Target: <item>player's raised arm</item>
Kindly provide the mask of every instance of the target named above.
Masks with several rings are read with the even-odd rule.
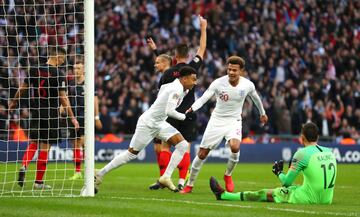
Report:
[[[158,56],[159,54],[157,50],[157,47],[155,43],[152,38],[153,37],[148,37],[147,36],[146,41],[148,45],[152,50],[155,55]]]
[[[69,100],[66,94],[66,91],[62,90],[60,90],[59,93],[59,97],[61,105],[66,109],[68,115],[71,119],[71,121],[74,125],[77,130],[80,127],[78,122],[71,108],[71,105]]]
[[[201,57],[202,60],[206,49],[207,37],[206,29],[207,27],[207,20],[203,18],[203,17],[199,15],[200,29],[201,33],[200,38],[200,46],[196,54],[197,55]]]

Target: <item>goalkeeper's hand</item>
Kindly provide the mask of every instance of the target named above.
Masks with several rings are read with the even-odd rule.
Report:
[[[281,172],[282,174],[283,170],[283,162],[284,164],[283,160],[278,161],[280,162],[276,161],[275,161],[272,168],[272,172],[277,176],[279,176]]]

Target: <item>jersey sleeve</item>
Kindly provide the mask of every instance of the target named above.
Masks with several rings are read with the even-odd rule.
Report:
[[[197,55],[189,62],[189,66],[190,66],[195,69],[198,70],[201,66],[203,61],[201,57],[198,55]]]
[[[260,114],[261,115],[265,115],[265,111],[263,107],[263,105],[259,96],[257,93],[256,88],[255,90],[255,86],[251,81],[250,91],[248,95],[249,95],[257,108]]]
[[[306,158],[306,154],[304,150],[305,149],[299,149],[294,155],[291,162],[291,165],[286,174],[282,173],[279,176],[280,182],[281,182],[283,186],[287,187],[291,185],[292,185],[298,174],[306,168],[308,163],[308,159]]]
[[[166,106],[166,110],[165,111],[166,115],[172,118],[179,120],[183,120],[186,118],[185,114],[181,113],[177,111],[176,112],[176,108],[180,99],[180,93],[179,93],[176,91],[172,91],[169,95],[168,101]]]
[[[213,81],[209,87],[200,98],[195,101],[191,107],[193,111],[197,111],[199,109],[215,94],[216,86],[216,81]]]

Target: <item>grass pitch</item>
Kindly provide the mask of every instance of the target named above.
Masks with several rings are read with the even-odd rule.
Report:
[[[98,194],[93,198],[65,197],[79,194],[83,181],[61,181],[71,176],[73,170],[71,164],[49,164],[49,169],[46,175],[47,183],[54,186],[57,190],[45,192],[39,191],[32,191],[31,187],[34,176],[34,163],[27,173],[27,181],[23,190],[16,185],[17,172],[10,172],[15,170],[16,164],[0,165],[0,188],[3,193],[0,199],[0,217],[6,217],[17,216],[21,217],[34,216],[69,216],[73,217],[82,216],[122,216],[126,217],[137,216],[155,217],[166,216],[176,217],[201,216],[207,217],[224,216],[229,217],[234,216],[238,217],[245,216],[284,216],[288,217],[307,216],[360,216],[360,165],[338,165],[338,170],[333,203],[332,205],[300,205],[231,201],[216,201],[209,188],[209,177],[214,176],[218,178],[221,184],[225,184],[222,179],[226,164],[204,164],[192,193],[187,195],[178,194],[165,189],[156,191],[148,191],[148,186],[154,182],[158,176],[158,167],[154,164],[146,164],[134,163],[126,165],[110,173],[106,176]],[[271,164],[239,164],[234,172],[233,177],[235,184],[235,191],[250,190],[279,187],[278,179],[271,173]],[[177,183],[177,171],[173,176],[173,182]],[[26,197],[13,197],[12,195],[21,195]],[[96,164],[97,169],[104,164]],[[302,179],[298,179],[296,183],[301,183]],[[5,171],[9,171],[5,177]],[[57,167],[57,172],[53,171]],[[63,197],[58,197],[59,193]]]

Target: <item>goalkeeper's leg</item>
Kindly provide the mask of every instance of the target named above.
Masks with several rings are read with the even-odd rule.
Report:
[[[264,189],[257,191],[246,191],[234,193],[228,192],[226,191],[222,188],[214,177],[210,177],[210,187],[212,191],[218,200],[242,201],[248,201],[269,202],[274,202],[273,193],[273,189]]]
[[[232,200],[249,201],[268,202],[273,202],[274,200],[272,194],[272,189],[261,189],[263,190],[255,191],[246,191],[234,193],[227,192],[225,191],[221,196],[221,200]]]

